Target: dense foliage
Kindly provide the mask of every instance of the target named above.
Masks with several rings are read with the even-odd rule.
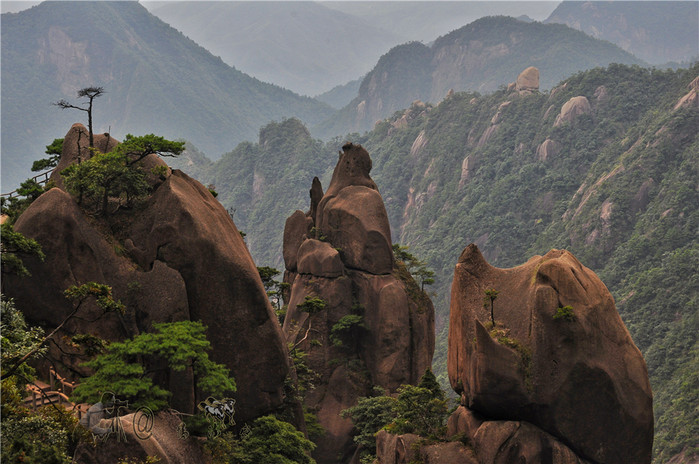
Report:
[[[23,234],[15,231],[12,223],[8,221],[0,225],[0,233],[2,274],[15,274],[21,276],[29,275],[29,271],[25,266],[22,260],[22,256],[35,256],[43,261],[45,257],[40,245],[33,239],[25,237]]]
[[[438,340],[433,366],[441,384],[446,386],[446,329],[451,281],[455,262],[465,246],[474,241],[493,265],[508,268],[553,248],[567,248],[599,275],[615,297],[618,309],[633,338],[647,360],[652,387],[655,393],[656,435],[655,455],[657,463],[691,443],[684,431],[699,423],[698,411],[682,407],[697,380],[691,352],[697,347],[697,309],[699,250],[696,238],[699,199],[696,191],[699,109],[674,106],[689,91],[688,84],[699,75],[699,66],[672,71],[613,65],[575,74],[548,93],[519,94],[502,90],[487,95],[456,93],[436,106],[415,106],[377,123],[373,131],[346,137],[368,149],[373,161],[372,175],[384,198],[395,241],[405,244],[433,270]],[[281,245],[285,219],[295,210],[308,207],[307,191],[314,175],[326,186],[337,158],[334,154],[344,140],[336,140],[324,145],[312,139],[298,121],[289,120],[267,126],[258,144],[243,144],[201,175],[204,182],[215,181],[224,206],[236,208],[235,222],[249,232],[249,247],[259,265],[282,266]],[[563,104],[576,95],[588,98],[593,113],[579,116],[573,123],[554,124]],[[558,148],[543,156],[539,147],[549,138]]]
[[[237,437],[231,433],[227,433],[220,437],[211,440],[205,445],[212,457],[214,464],[315,464],[315,460],[310,457],[310,453],[316,446],[305,437],[303,433],[295,429],[291,424],[281,421],[271,415],[260,417],[254,421],[247,434]]]
[[[355,406],[342,411],[342,416],[351,418],[357,433],[353,439],[360,447],[363,462],[371,462],[375,458],[376,440],[375,435],[381,428],[396,434],[414,433],[426,438],[435,439],[445,439],[446,430],[445,426],[448,413],[447,402],[444,394],[431,370],[427,369],[417,386],[411,385],[403,385],[398,388],[396,397],[386,395],[385,391],[379,387],[375,387],[375,396],[360,398]]]
[[[2,297],[0,304],[0,333],[2,356],[1,414],[2,418],[0,438],[0,459],[4,462],[21,462],[39,464],[67,464],[80,436],[71,436],[68,432],[75,427],[77,420],[65,408],[49,405],[41,408],[36,412],[28,409],[23,403],[25,385],[34,381],[35,372],[28,362],[45,354],[43,330],[37,327],[31,327],[26,324],[23,314],[15,308],[13,300]]]
[[[205,328],[200,322],[182,321],[178,322],[153,324],[154,331],[140,334],[132,339],[109,344],[106,352],[83,364],[93,370],[94,374],[82,380],[73,393],[73,401],[94,403],[100,400],[101,395],[106,391],[113,391],[128,401],[132,407],[146,406],[154,410],[162,409],[168,403],[170,392],[155,383],[152,377],[154,373],[163,372],[168,376],[191,369],[196,383],[196,389],[201,399],[211,395],[220,397],[235,392],[236,388],[234,381],[225,367],[210,360],[207,352],[210,348],[210,342],[206,339]]]

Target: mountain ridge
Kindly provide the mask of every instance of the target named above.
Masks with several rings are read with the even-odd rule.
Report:
[[[655,65],[664,65],[670,62],[687,62],[699,57],[699,6],[696,2],[684,1],[646,1],[642,2],[626,1],[603,1],[577,2],[563,1],[559,5],[543,23],[561,23],[582,31],[593,37],[609,41],[618,45],[625,50],[646,61]],[[667,34],[667,24],[673,24],[673,34]]]
[[[42,157],[43,147],[61,135],[63,128],[77,120],[76,112],[52,110],[50,104],[62,98],[75,102],[75,93],[79,88],[94,85],[105,87],[106,94],[95,102],[95,132],[111,132],[119,138],[130,132],[138,134],[144,129],[170,137],[190,140],[213,157],[256,135],[260,126],[275,118],[295,116],[311,121],[319,120],[335,111],[327,105],[246,75],[228,65],[151,14],[137,2],[46,2],[19,13],[2,15],[2,116],[3,186],[15,185],[28,176],[31,160]]]
[[[450,90],[492,92],[528,66],[536,66],[541,72],[540,87],[547,90],[562,79],[578,71],[617,62],[624,64],[643,64],[643,62],[615,45],[589,37],[582,32],[559,24],[530,23],[503,16],[480,19],[438,38],[430,47],[418,42],[400,45],[383,55],[372,71],[362,81],[358,96],[342,109],[312,130],[315,136],[328,137],[344,130],[348,132],[369,130],[379,120],[417,100],[439,103]]]

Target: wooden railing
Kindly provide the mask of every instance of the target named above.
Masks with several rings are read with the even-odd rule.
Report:
[[[49,370],[49,384],[39,381],[27,385],[27,389],[29,396],[24,399],[25,405],[35,410],[39,407],[52,404],[62,406],[69,410],[80,419],[87,409],[88,405],[80,404],[76,404],[71,401],[68,395],[72,393],[77,384],[76,382],[71,382],[58,374],[52,366]]]
[[[53,167],[53,169],[43,172],[32,177],[31,179],[43,186],[48,182],[50,175],[57,169]],[[13,190],[12,192],[0,194],[0,196],[8,199],[18,195],[17,190]]]

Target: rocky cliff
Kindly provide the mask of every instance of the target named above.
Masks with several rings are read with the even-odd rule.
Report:
[[[53,354],[59,361],[59,370],[72,376],[83,373],[77,364],[75,350],[63,341],[64,334],[88,333],[110,340],[120,340],[150,329],[151,323],[186,320],[201,321],[208,327],[207,336],[212,345],[212,360],[227,365],[237,384],[236,422],[241,423],[281,406],[284,396],[283,385],[290,371],[288,354],[281,330],[269,303],[254,263],[231,217],[206,188],[176,169],[151,180],[152,193],[144,203],[133,209],[121,209],[105,218],[88,217],[68,193],[57,187],[42,195],[24,212],[15,225],[16,230],[38,241],[47,257],[45,262],[28,259],[26,263],[32,275],[22,279],[7,278],[6,287],[30,322],[49,329],[57,326],[72,309],[71,303],[62,296],[67,287],[93,281],[110,285],[115,297],[127,305],[125,315],[108,314],[100,319],[96,308],[86,308],[79,318],[72,319],[55,338],[60,346],[52,346]],[[66,135],[60,167],[88,152],[86,128],[76,123]],[[192,413],[194,397],[192,378],[186,374],[172,377],[169,387],[173,393],[173,406]],[[113,146],[118,142],[105,135],[96,137],[96,147]],[[141,162],[146,166],[166,166],[156,155],[150,155]]]
[[[461,397],[461,406],[452,422],[460,423],[463,417],[476,414],[484,421],[479,427],[454,425],[454,432],[472,432],[477,443],[525,434],[539,437],[561,449],[568,448],[576,454],[557,462],[577,462],[582,459],[597,463],[650,463],[653,432],[652,396],[645,363],[619,316],[610,293],[597,276],[566,251],[552,250],[544,256],[535,256],[523,265],[510,269],[499,269],[489,265],[475,245],[469,245],[459,258],[452,287],[448,368],[452,387]],[[490,320],[489,299],[484,306],[485,291],[491,287],[499,292],[493,303],[495,327]],[[502,451],[492,451],[493,462],[497,462]]]
[[[462,253],[456,266],[451,298],[448,371],[452,387],[460,396],[461,403],[448,420],[447,435],[452,441],[428,446],[416,444],[418,437],[412,435],[394,436],[383,432],[377,436],[377,453],[381,464],[401,464],[419,458],[432,464],[447,463],[477,464],[540,463],[576,464],[591,463],[650,463],[653,438],[652,396],[645,362],[617,313],[612,297],[600,279],[566,250],[552,250],[544,256],[535,256],[526,263],[511,269],[499,269],[488,264],[476,246],[472,243]]]
[[[307,354],[309,367],[319,374],[318,386],[306,395],[305,406],[316,413],[326,433],[313,456],[321,463],[349,462],[355,451],[351,438],[352,423],[338,414],[354,404],[358,397],[370,395],[372,386],[378,385],[391,392],[404,383],[415,383],[430,365],[434,348],[434,310],[431,302],[401,265],[394,260],[388,220],[382,198],[369,174],[372,164],[366,149],[350,143],[344,146],[326,193],[316,177],[310,190],[311,206],[308,212],[297,211],[287,220],[284,235],[285,281],[291,285],[283,329],[289,343]],[[326,304],[322,309],[311,309],[306,301],[318,298]]]

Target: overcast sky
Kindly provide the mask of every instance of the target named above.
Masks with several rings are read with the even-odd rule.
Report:
[[[13,12],[17,12],[31,7],[40,3],[39,1],[8,1],[2,0],[0,3],[0,10],[2,13]],[[553,5],[560,3],[560,2],[556,0],[552,0],[549,2]],[[170,1],[196,1],[194,0],[167,0]],[[348,1],[346,0],[322,0],[325,1]],[[490,1],[513,1],[511,0],[487,0]],[[439,0],[420,0],[423,1],[441,1]],[[517,1],[528,1],[526,0],[514,0]],[[556,7],[552,6],[551,11]],[[288,1],[296,1],[294,0],[285,0]],[[533,19],[539,19],[535,18],[532,14]],[[261,1],[259,0],[253,0],[256,1]],[[376,1],[378,0],[371,0]]]

